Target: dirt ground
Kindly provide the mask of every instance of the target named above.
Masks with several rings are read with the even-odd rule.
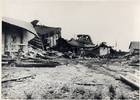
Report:
[[[127,72],[134,72],[139,67],[132,66],[128,66],[125,62],[121,63],[117,61],[114,62],[102,63],[104,61],[96,61],[96,59],[85,60],[73,59],[75,60],[63,59],[56,59],[56,60],[61,62],[62,65],[54,67],[22,67],[13,67],[3,66],[2,69],[2,98],[5,99],[101,99],[105,100],[122,99],[129,99],[138,100],[139,98],[139,90],[137,90],[131,87],[120,80],[120,74],[124,74]],[[19,80],[14,80],[17,79]],[[10,81],[5,81],[8,80]]]

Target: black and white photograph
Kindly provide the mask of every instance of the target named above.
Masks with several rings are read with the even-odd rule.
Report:
[[[140,92],[139,94],[140,82],[140,34],[140,0],[2,0],[1,36],[1,100],[49,100],[47,99],[74,100],[139,100]]]

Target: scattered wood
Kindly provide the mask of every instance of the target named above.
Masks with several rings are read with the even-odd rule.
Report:
[[[129,66],[138,66],[139,68],[140,64],[140,63],[130,63]]]
[[[8,61],[2,61],[2,65],[7,65],[8,63]]]
[[[134,79],[131,78],[127,75],[128,76],[120,75],[122,81],[131,86],[132,87],[139,89],[140,88],[139,81],[140,80],[135,79],[135,77],[132,78]]]
[[[22,77],[15,79],[11,79],[2,81],[2,83],[6,83],[11,81],[15,81],[19,82],[24,80],[28,78],[34,78],[35,76],[36,75],[31,75],[29,76]]]
[[[39,63],[35,62],[20,62],[16,63],[16,66],[19,67],[55,67],[59,65],[60,65],[60,63],[51,61],[46,62],[48,61],[44,62],[37,62]]]
[[[2,79],[10,75],[8,74],[7,74],[3,76]]]
[[[38,57],[39,58],[31,57],[24,57],[26,58],[22,58],[21,61],[47,61],[44,59],[42,59]]]
[[[102,83],[74,83],[78,85],[90,86],[103,85]]]
[[[23,58],[19,61],[16,62],[16,66],[19,67],[55,67],[59,65],[61,64],[57,61],[55,61],[48,59],[44,59],[37,57],[39,58],[33,57],[26,57],[24,58]]]

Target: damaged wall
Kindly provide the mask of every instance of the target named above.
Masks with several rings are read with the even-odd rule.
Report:
[[[14,25],[7,22],[4,22],[3,20],[2,25],[2,45],[3,49],[2,51],[3,55],[6,53],[11,53],[9,54],[13,57],[16,56],[19,50],[21,50],[25,53],[28,52],[28,41],[35,37],[35,34],[33,34],[29,31],[25,29],[20,26]]]

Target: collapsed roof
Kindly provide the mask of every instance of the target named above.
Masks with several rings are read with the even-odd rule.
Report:
[[[42,35],[53,36],[55,34],[59,34],[61,32],[61,28],[50,27],[41,25],[37,25],[36,27],[35,25],[35,30],[37,31],[38,35]]]
[[[33,20],[31,23],[34,27],[39,36],[44,36],[49,37],[54,35],[55,34],[60,34],[61,32],[61,28],[59,27],[50,27],[43,25],[38,25],[39,20]]]
[[[19,27],[20,28],[24,29],[34,34],[34,35],[38,36],[36,32],[31,23],[26,22],[24,21],[13,19],[14,18],[3,17],[2,20],[2,22],[15,26]]]

